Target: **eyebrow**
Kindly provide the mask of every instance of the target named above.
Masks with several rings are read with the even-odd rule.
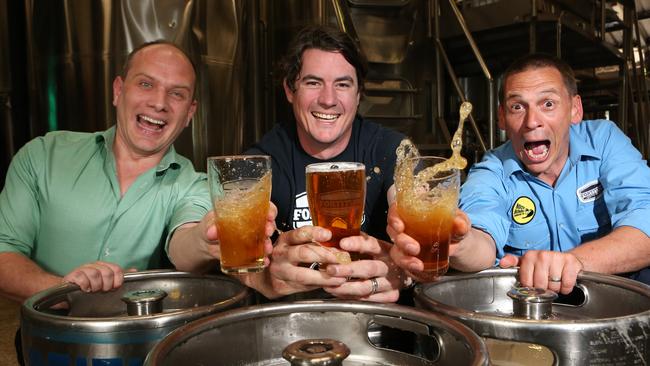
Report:
[[[550,89],[545,89],[536,94],[536,95],[555,94],[560,94],[559,90],[555,88],[548,88]],[[506,101],[507,100],[518,98],[522,96],[522,94],[520,93],[514,92],[512,93],[508,93],[505,97]]]
[[[304,76],[300,79],[303,80],[309,79],[316,80],[322,82],[324,81],[324,79],[318,76],[312,74],[308,74]],[[347,81],[354,83],[354,79],[351,76],[347,75],[346,76],[342,76],[335,79],[334,82]]]
[[[170,89],[185,89],[189,91],[192,91],[192,89],[189,85],[183,84],[174,84],[176,85],[172,85]],[[144,73],[141,72],[134,75],[134,77],[138,77],[140,76],[156,81],[158,81],[158,79],[148,74]]]

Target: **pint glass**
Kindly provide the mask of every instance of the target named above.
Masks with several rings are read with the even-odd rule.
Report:
[[[329,162],[312,164],[306,166],[306,186],[308,202],[313,224],[328,229],[333,233],[330,241],[321,244],[325,246],[339,248],[339,241],[345,237],[359,235],[364,211],[366,189],[365,172],[365,167],[362,163],[348,162]]]
[[[417,257],[424,263],[424,273],[421,280],[433,280],[447,272],[449,264],[449,242],[457,205],[460,182],[460,177],[458,169],[437,169],[432,167],[446,160],[438,157],[423,156],[407,159],[402,171],[396,176],[397,202],[398,213],[405,225],[405,233],[415,239],[420,245],[420,252]]]
[[[217,228],[220,245],[221,257],[221,271],[228,274],[259,272],[264,270],[264,256],[265,227],[271,192],[271,160],[269,156],[255,155],[230,156],[209,157],[207,161],[208,178],[215,216],[215,224]]]

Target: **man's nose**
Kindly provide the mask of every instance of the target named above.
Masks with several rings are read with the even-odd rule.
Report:
[[[158,88],[153,91],[150,95],[149,103],[151,107],[153,107],[157,111],[161,111],[166,110],[168,94],[164,89]]]
[[[324,107],[331,107],[337,104],[337,99],[336,92],[334,86],[324,86],[320,91],[318,99],[319,104]]]
[[[526,112],[524,124],[529,129],[534,129],[540,126],[541,124],[540,117],[535,108],[528,108]]]

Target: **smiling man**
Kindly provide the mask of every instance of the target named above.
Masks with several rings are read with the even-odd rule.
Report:
[[[8,171],[6,183],[0,197],[0,294],[20,302],[38,291],[66,282],[75,283],[87,292],[108,291],[122,285],[124,271],[158,268],[167,249],[173,263],[190,270],[217,263],[216,229],[211,228],[209,211],[211,207],[205,174],[196,172],[189,160],[177,154],[172,145],[183,129],[189,125],[197,106],[194,96],[196,77],[194,66],[186,54],[172,43],[157,41],[140,46],[129,55],[121,74],[113,81],[113,103],[116,108],[116,125],[105,131],[93,133],[56,131],[30,141],[15,156]]]
[[[611,274],[621,274],[640,270],[650,265],[650,169],[630,141],[613,122],[604,120],[584,120],[581,99],[577,92],[576,80],[570,67],[556,57],[534,53],[518,60],[505,71],[500,95],[499,127],[506,131],[509,141],[485,155],[482,161],[472,167],[461,189],[460,209],[456,222],[456,242],[450,249],[451,266],[468,272],[491,267],[497,258],[501,267],[520,266],[519,278],[522,285],[546,288],[567,294],[574,287],[578,273],[583,270]],[[391,255],[400,266],[417,273],[422,263],[412,256],[420,247],[403,232],[403,224],[391,208],[389,231],[397,243]]]
[[[277,239],[269,269],[275,284],[282,283],[277,294],[270,293],[262,286],[252,285],[270,297],[323,288],[334,296],[376,301],[395,301],[399,294],[401,270],[390,265],[388,254],[389,244],[381,239],[386,239],[387,193],[393,182],[393,170],[396,158],[395,151],[403,135],[362,118],[357,112],[363,89],[366,67],[365,58],[347,33],[324,26],[305,28],[296,35],[283,62],[283,86],[286,97],[292,108],[294,121],[277,125],[247,152],[273,156],[273,178],[272,201],[278,208],[276,227],[285,232]],[[315,271],[308,268],[311,263],[339,263],[333,253],[312,241],[327,241],[331,234],[328,230],[312,226],[306,195],[305,169],[308,164],[320,162],[362,162],[366,170],[366,195],[364,217],[361,229],[363,235],[341,239],[343,249],[366,253],[373,259],[356,261],[350,264],[328,266],[326,271]]]

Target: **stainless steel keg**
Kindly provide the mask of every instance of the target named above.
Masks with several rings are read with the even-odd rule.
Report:
[[[174,331],[154,347],[145,360],[145,365],[266,365],[348,365],[488,365],[488,360],[485,346],[479,337],[459,322],[415,308],[391,304],[381,304],[326,300],[273,304],[247,307],[221,313],[195,321]]]
[[[445,276],[436,282],[420,285],[415,289],[415,300],[417,305],[463,322],[486,340],[492,363],[496,365],[650,365],[650,287],[638,282],[620,277],[586,272],[578,276],[578,283],[570,295],[560,295],[540,289],[522,288],[517,284],[517,269],[492,269],[473,274],[457,274]]]
[[[225,276],[203,276],[181,272],[159,271],[147,271],[125,274],[124,283],[119,289],[105,293],[83,293],[77,285],[67,284],[52,288],[36,294],[25,301],[21,309],[21,325],[23,352],[27,365],[35,366],[48,365],[111,365],[136,366],[141,365],[148,351],[161,339],[174,329],[191,321],[226,309],[249,304],[251,294],[248,289],[237,281]],[[55,304],[66,303],[66,309],[57,311]]]

